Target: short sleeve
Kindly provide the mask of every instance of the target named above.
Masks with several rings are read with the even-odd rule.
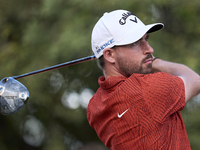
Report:
[[[140,98],[138,100],[143,101],[144,105],[148,110],[156,121],[161,122],[166,121],[164,120],[171,116],[170,115],[178,111],[182,110],[185,106],[185,91],[184,84],[181,78],[174,76],[171,75],[167,73],[163,73],[159,72],[161,73],[157,73],[145,75],[137,74],[133,76],[131,76],[129,80],[132,85],[137,92],[135,91]],[[134,97],[133,100],[134,101]],[[133,103],[134,106],[134,102]]]

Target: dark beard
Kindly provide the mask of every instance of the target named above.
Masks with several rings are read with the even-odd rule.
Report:
[[[144,74],[148,74],[152,72],[152,64],[150,64],[146,67],[148,68],[143,68],[142,65],[147,59],[152,58],[152,55],[150,54],[148,54],[146,58],[143,59],[141,63],[139,68],[136,66],[127,67],[126,63],[125,63],[119,59],[117,60],[119,65],[119,69],[121,73],[122,74],[127,77],[129,77],[134,73]]]

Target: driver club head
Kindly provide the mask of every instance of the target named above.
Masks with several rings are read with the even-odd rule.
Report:
[[[0,81],[0,113],[7,115],[12,114],[17,112],[23,107],[24,107],[29,97],[29,92],[25,86],[13,78],[12,77],[8,77],[3,79]]]

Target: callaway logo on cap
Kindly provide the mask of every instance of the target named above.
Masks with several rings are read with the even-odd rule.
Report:
[[[92,33],[91,41],[92,49],[97,59],[103,55],[103,50],[107,48],[110,48],[114,46],[125,45],[130,44],[139,40],[140,39],[147,33],[153,32],[163,28],[164,25],[162,23],[158,23],[147,25],[144,24],[137,16],[130,12],[125,10],[116,10],[109,13],[104,13],[104,14],[98,21],[94,27]]]

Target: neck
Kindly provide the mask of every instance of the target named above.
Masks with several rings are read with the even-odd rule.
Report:
[[[110,67],[105,67],[104,66],[103,73],[105,77],[105,79],[108,79],[109,77],[116,76],[125,76],[123,75],[113,66]]]

